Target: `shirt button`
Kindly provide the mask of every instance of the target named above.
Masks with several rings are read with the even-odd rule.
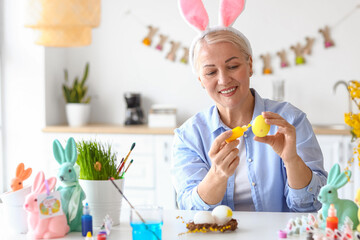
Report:
[[[310,188],[309,190],[311,193],[312,189],[312,188]]]
[[[250,157],[248,160],[248,162],[252,162],[253,161]]]
[[[254,182],[252,182],[252,186],[255,186],[257,184]]]
[[[247,134],[242,135],[245,137],[247,137]]]

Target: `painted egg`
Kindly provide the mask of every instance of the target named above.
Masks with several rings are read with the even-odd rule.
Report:
[[[224,205],[220,205],[220,206],[215,207],[212,212],[212,215],[215,220],[215,222],[219,225],[223,225],[228,223],[232,218],[232,211],[229,207]]]
[[[194,223],[197,224],[214,224],[215,222],[215,221],[211,213],[212,212],[206,211],[199,211],[201,212],[197,212],[194,217]]]
[[[269,133],[270,129],[270,125],[265,123],[265,120],[263,116],[261,114],[254,119],[252,126],[252,130],[255,136],[262,137],[264,137]]]

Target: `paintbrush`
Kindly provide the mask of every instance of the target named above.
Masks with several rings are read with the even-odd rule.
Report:
[[[134,148],[135,146],[135,142],[134,142],[131,147],[129,152],[125,158],[123,164],[125,164],[130,154]],[[122,169],[124,165],[121,166],[119,171],[121,171],[121,169]]]

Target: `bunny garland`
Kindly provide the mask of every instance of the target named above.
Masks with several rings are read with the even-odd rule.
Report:
[[[29,212],[28,217],[28,225],[31,233],[35,239],[48,239],[64,237],[69,231],[69,227],[65,215],[61,215],[49,218],[41,219],[38,204],[38,196],[41,194],[46,193],[47,189],[45,182],[45,174],[41,171],[36,175],[31,191],[31,193],[26,196],[24,207],[27,212]],[[51,191],[55,188],[56,182],[56,178],[52,177],[47,180],[48,186],[48,190]]]
[[[208,34],[212,32],[221,31],[230,31],[234,33],[244,40],[252,56],[252,51],[250,43],[246,37],[239,31],[231,26],[244,9],[245,4],[245,0],[222,0],[220,4],[220,11],[219,26],[209,27],[209,18],[204,6],[201,0],[179,0],[179,5],[182,15],[187,23],[198,31],[200,32],[198,36],[194,38],[189,50],[189,61],[194,73],[196,73],[194,66],[194,58],[193,54],[194,48],[197,42]]]
[[[74,166],[76,162],[77,158],[77,150],[75,141],[73,138],[69,138],[66,145],[65,150],[62,146],[58,140],[54,140],[53,145],[53,150],[54,156],[56,160],[60,165],[58,173],[58,177],[60,181],[61,185],[57,189],[61,195],[61,200],[63,204],[63,210],[66,215],[68,223],[70,227],[70,231],[76,231],[81,232],[82,201],[86,198],[85,194],[78,181],[79,171],[78,165]]]
[[[339,228],[344,224],[346,217],[349,217],[353,223],[353,229],[356,229],[359,223],[358,216],[357,218],[358,207],[353,201],[345,199],[339,199],[338,197],[337,190],[345,185],[349,180],[351,176],[351,171],[347,170],[341,173],[339,164],[334,164],[329,173],[327,181],[327,185],[323,186],[320,190],[319,194],[318,199],[322,204],[322,211],[323,219],[326,219],[328,215],[328,211],[330,204],[334,204],[337,211],[337,216],[339,220]],[[322,227],[325,227],[324,223]]]

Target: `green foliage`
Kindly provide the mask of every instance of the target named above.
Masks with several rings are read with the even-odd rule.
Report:
[[[64,72],[65,82],[63,85],[63,92],[65,100],[68,103],[89,103],[91,99],[90,97],[85,98],[88,88],[85,84],[86,81],[88,76],[89,68],[89,63],[86,63],[85,69],[81,80],[79,83],[79,79],[77,76],[75,79],[72,86],[68,85],[69,82],[68,77],[68,72],[65,68]]]
[[[110,177],[114,177],[116,179],[120,178],[117,173],[116,158],[116,154],[111,151],[111,145],[105,144],[107,145],[94,141],[83,141],[77,142],[77,146],[78,154],[77,163],[80,167],[80,174],[79,178],[86,180],[106,180]]]

